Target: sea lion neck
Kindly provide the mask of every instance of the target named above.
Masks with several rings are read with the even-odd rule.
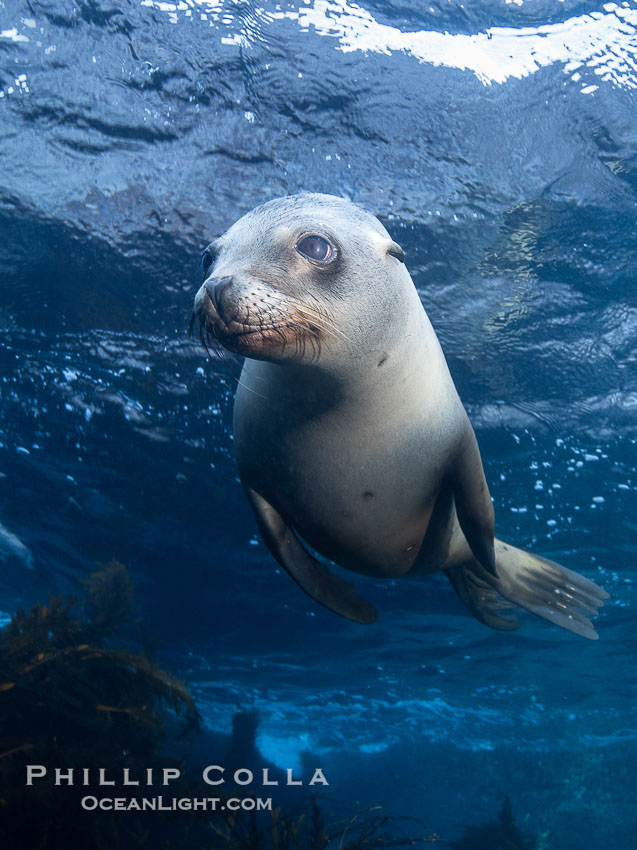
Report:
[[[366,349],[353,351],[347,356],[342,351],[338,358],[321,357],[311,362],[272,362],[260,360],[246,360],[242,376],[242,384],[249,391],[262,396],[267,390],[268,398],[286,399],[286,403],[299,409],[309,405],[315,412],[350,406],[367,409],[371,406],[386,406],[390,410],[406,393],[426,391],[434,398],[440,387],[438,376],[441,370],[447,375],[446,361],[432,327],[420,304],[420,310],[412,312],[410,320],[406,321],[400,339],[377,340]]]

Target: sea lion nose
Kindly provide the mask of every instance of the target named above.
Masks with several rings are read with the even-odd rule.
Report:
[[[204,288],[208,296],[212,302],[217,312],[224,320],[228,320],[228,316],[224,314],[224,294],[232,284],[233,278],[229,276],[217,278],[213,277],[208,278],[204,284]],[[226,303],[226,312],[228,312]]]

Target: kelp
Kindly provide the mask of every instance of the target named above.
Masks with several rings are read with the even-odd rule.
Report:
[[[390,817],[379,808],[351,812],[312,794],[293,812],[273,805],[273,811],[231,810],[223,793],[215,810],[157,812],[84,810],[80,802],[84,796],[136,799],[158,795],[200,798],[211,791],[183,775],[171,789],[160,785],[163,768],[183,768],[184,762],[165,755],[167,719],[181,718],[182,728],[173,735],[176,741],[199,726],[200,718],[186,685],[156,664],[144,650],[138,653],[115,646],[118,630],[128,619],[133,601],[133,587],[125,568],[115,561],[97,570],[88,580],[82,601],[53,596],[46,605],[36,604],[28,611],[19,610],[0,634],[0,846],[9,850],[53,850],[78,846],[86,850],[368,850],[438,843],[441,836],[428,834],[421,822]],[[257,756],[258,713],[248,711],[236,713],[226,765],[249,763]],[[27,765],[46,765],[47,775],[27,787]],[[74,784],[55,784],[55,768],[74,771]],[[100,769],[117,782],[115,787],[98,786]],[[141,780],[132,790],[121,783],[124,775]],[[506,850],[528,850],[532,845],[507,843]],[[233,796],[246,800],[246,791],[233,790]],[[88,769],[89,786],[83,785],[83,770]],[[147,788],[145,778],[152,769],[153,781]]]
[[[125,568],[114,561],[94,573],[89,582],[84,616],[73,613],[78,603],[73,599],[51,598],[46,606],[35,604],[27,614],[20,609],[0,635],[0,724],[0,766],[5,752],[18,746],[34,754],[39,751],[57,745],[61,759],[49,759],[48,764],[66,764],[71,751],[78,750],[85,756],[106,756],[109,752],[127,750],[145,757],[156,752],[163,739],[162,709],[166,706],[190,719],[196,717],[196,708],[186,686],[154,663],[146,655],[104,647],[102,638],[113,633],[124,620],[132,601],[132,590]]]
[[[114,561],[95,572],[88,581],[84,603],[54,595],[45,606],[37,602],[28,612],[18,610],[0,636],[0,844],[7,848],[16,847],[33,849],[77,846],[108,850],[117,847],[137,847],[134,836],[138,826],[132,818],[125,822],[98,812],[82,812],[79,797],[96,791],[91,788],[53,784],[54,768],[75,769],[78,776],[85,767],[96,775],[100,768],[120,774],[127,767],[132,775],[179,764],[176,760],[161,756],[168,710],[184,718],[185,728],[195,728],[200,720],[187,686],[152,661],[146,654],[110,647],[104,643],[128,617],[133,598],[132,585],[124,566]],[[26,786],[26,765],[47,765],[49,775],[30,786]],[[176,846],[156,842],[156,847]]]
[[[221,841],[213,846],[233,850],[366,850],[370,848],[403,847],[434,844],[442,840],[438,834],[428,834],[421,822],[416,819],[399,818],[385,814],[380,807],[358,811],[354,814],[340,810],[324,801],[320,802],[318,795],[313,795],[300,809],[293,812],[285,812],[278,806],[270,812],[271,823],[260,822],[253,812],[224,812],[210,824]]]

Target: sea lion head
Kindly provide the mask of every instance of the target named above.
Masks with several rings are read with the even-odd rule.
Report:
[[[403,252],[375,216],[345,199],[323,194],[302,194],[273,200],[247,213],[205,249],[202,258],[203,282],[195,298],[195,315],[200,325],[202,341],[251,358],[276,362],[329,362],[349,351],[377,350],[392,332],[392,318],[401,308],[401,300],[415,290],[405,266]]]

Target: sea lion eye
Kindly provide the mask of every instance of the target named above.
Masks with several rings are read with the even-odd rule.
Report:
[[[201,267],[202,277],[206,278],[205,277],[207,273],[214,261],[214,255],[210,248],[206,248],[202,254],[201,263]]]
[[[299,253],[309,259],[315,262],[325,264],[329,263],[335,257],[335,251],[332,245],[323,237],[316,235],[308,235],[299,242],[296,248]]]

